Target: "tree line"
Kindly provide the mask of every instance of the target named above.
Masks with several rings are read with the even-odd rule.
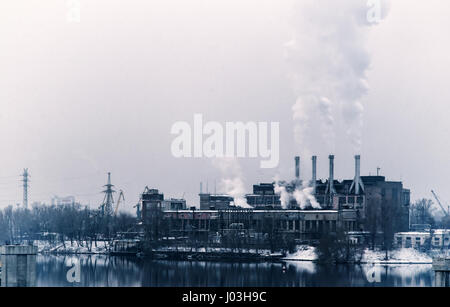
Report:
[[[91,209],[78,203],[71,204],[57,205],[34,205],[30,209],[19,207],[8,206],[0,211],[0,243],[5,244],[20,244],[34,240],[45,240],[54,243],[61,242],[65,248],[66,241],[70,241],[71,245],[75,242],[82,244],[97,244],[97,240],[111,240],[117,233],[130,231],[136,224],[136,218],[130,214],[121,212],[116,215],[102,215],[100,211]]]

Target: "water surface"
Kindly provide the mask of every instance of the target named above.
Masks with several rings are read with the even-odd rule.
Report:
[[[37,286],[80,286],[147,287],[153,286],[162,287],[170,286],[193,287],[217,286],[240,287],[244,286],[259,287],[273,286],[277,287],[364,286],[372,287],[377,286],[401,287],[418,286],[429,287],[434,285],[434,275],[431,264],[389,265],[374,267],[370,265],[320,265],[310,262],[255,263],[206,262],[172,261],[156,260],[106,256],[102,255],[80,255],[74,256],[38,255],[36,268]],[[73,263],[80,263],[80,283],[69,283],[66,276]]]

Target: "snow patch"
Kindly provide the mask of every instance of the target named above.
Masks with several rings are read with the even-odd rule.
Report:
[[[284,259],[284,260],[303,261],[313,261],[317,260],[317,255],[315,249],[315,247],[309,246],[298,246],[296,252],[292,254],[288,254]]]
[[[92,248],[88,248],[90,243],[85,241],[81,242],[75,242],[65,241],[64,244],[61,242],[49,243],[51,242],[41,240],[37,240],[33,242],[38,248],[38,253],[53,253],[76,254],[106,254],[108,251],[108,246],[109,242],[105,241],[97,241],[97,248],[94,242],[91,247]],[[65,243],[65,248],[63,247]]]
[[[361,262],[364,263],[393,264],[432,264],[432,257],[426,254],[414,249],[410,248],[403,248],[401,249],[395,250],[388,252],[389,259],[385,261],[385,252],[377,250],[378,251],[374,251],[367,249],[365,250]],[[288,255],[283,260],[298,261],[315,261],[318,259],[315,247],[309,246],[298,246],[296,252]]]
[[[373,263],[390,264],[388,263],[397,264],[411,264],[413,263],[428,264],[432,263],[432,259],[428,254],[422,253],[417,250],[410,248],[404,248],[396,250],[390,251],[388,254],[389,259],[385,260],[385,252],[377,250],[378,251],[374,251],[367,249],[365,251],[361,262],[369,263]]]

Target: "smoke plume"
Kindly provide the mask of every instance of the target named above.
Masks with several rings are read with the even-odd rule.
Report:
[[[274,178],[275,186],[275,193],[280,194],[280,199],[281,205],[283,209],[289,209],[289,204],[294,199],[301,210],[309,208],[319,209],[321,208],[320,204],[316,200],[313,194],[313,188],[308,185],[300,185],[296,182],[292,182],[288,184],[285,182],[279,181],[278,177]]]
[[[309,207],[311,207],[315,209],[321,209],[321,208],[320,204],[316,201],[315,196],[311,193],[313,192],[313,188],[308,186],[301,186],[294,191],[293,195],[298,205],[299,205],[300,209],[305,209]]]
[[[288,191],[287,193],[287,190],[285,186],[281,183],[278,176],[277,175],[274,179],[275,184],[274,185],[274,191],[275,193],[280,195],[280,199],[281,205],[283,209],[288,209],[290,201],[292,197]]]
[[[253,208],[248,205],[245,196],[245,185],[243,179],[243,173],[239,163],[236,158],[218,158],[213,160],[213,165],[221,171],[222,177],[220,184],[220,189],[226,194],[234,198],[234,205],[238,207],[245,208]]]
[[[320,131],[319,137],[328,145],[330,150],[334,152],[335,140],[335,131],[339,131],[337,124],[341,122],[348,138],[357,153],[361,150],[363,118],[364,107],[361,101],[368,91],[367,73],[370,63],[370,56],[366,49],[366,41],[370,26],[379,23],[387,14],[389,5],[387,0],[347,0],[343,1],[329,0],[301,0],[295,8],[292,24],[293,31],[292,38],[286,45],[286,57],[292,70],[290,75],[294,92],[298,98],[293,107],[294,131],[296,142],[303,147],[312,145],[311,136]]]

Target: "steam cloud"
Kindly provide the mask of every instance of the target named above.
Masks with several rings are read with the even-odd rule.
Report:
[[[289,205],[291,199],[291,195],[287,190],[285,186],[281,184],[277,176],[274,181],[275,181],[274,190],[275,193],[280,195],[280,199],[281,205],[283,209],[287,209]]]
[[[301,146],[303,151],[309,151],[312,140],[316,138],[315,134],[319,131],[320,136],[331,152],[335,151],[337,124],[342,123],[355,152],[361,152],[364,107],[361,100],[367,93],[369,88],[366,75],[370,64],[370,57],[365,47],[370,27],[385,18],[389,9],[388,0],[300,0],[295,8],[292,25],[293,31],[292,40],[285,44],[286,58],[292,70],[290,76],[294,92],[297,98],[292,108],[292,114],[294,121],[294,134],[296,142]],[[216,159],[213,164],[221,170],[223,177],[221,187],[226,193],[235,198],[235,205],[247,208],[251,207],[245,201],[245,191],[241,167],[236,159]],[[287,208],[291,200],[295,199],[302,210],[308,207],[321,208],[312,193],[313,189],[307,185],[295,186],[294,192],[290,192],[279,180],[275,180],[275,192],[279,194],[283,208]]]
[[[220,189],[228,195],[233,197],[235,206],[243,208],[247,208],[251,209],[252,207],[248,205],[245,196],[245,188],[244,181],[241,179],[244,178],[240,165],[236,158],[218,158],[213,160],[213,165],[219,169],[222,174],[222,178],[220,184]]]
[[[319,209],[321,208],[320,204],[316,200],[313,194],[313,188],[307,185],[303,184],[299,186],[294,182],[290,184],[296,187],[293,192],[289,192],[286,187],[285,183],[279,181],[278,177],[274,178],[275,184],[275,193],[279,194],[280,196],[281,205],[283,209],[288,209],[290,204],[291,200],[295,200],[298,205],[300,209],[305,209],[311,207],[315,209]]]
[[[347,136],[356,152],[361,151],[363,118],[364,107],[361,101],[369,89],[366,75],[370,64],[370,57],[365,47],[366,40],[370,26],[376,24],[387,16],[389,5],[388,0],[347,0],[343,1],[329,0],[302,0],[297,4],[293,18],[293,39],[286,44],[286,57],[292,70],[290,77],[297,99],[292,109],[295,124],[294,131],[296,142],[303,147],[309,145],[308,141],[315,131],[320,131],[323,139],[331,151],[334,151],[336,125],[339,120],[343,122]]]

